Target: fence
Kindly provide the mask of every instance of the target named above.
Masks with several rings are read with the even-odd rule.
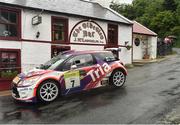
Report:
[[[165,56],[171,54],[172,54],[172,52],[173,42],[170,42],[166,43],[162,40],[158,40],[157,47],[157,56]]]

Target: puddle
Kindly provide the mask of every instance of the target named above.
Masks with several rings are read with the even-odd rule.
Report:
[[[168,80],[175,80],[177,78],[168,78]]]
[[[168,90],[165,90],[159,93],[159,95],[164,96],[168,95],[173,96],[179,96],[180,94],[180,83],[177,83],[179,84],[175,86]],[[170,78],[173,79],[175,78]]]

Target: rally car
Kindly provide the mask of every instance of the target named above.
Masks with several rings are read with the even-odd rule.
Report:
[[[112,52],[108,51],[65,51],[56,56],[46,63],[28,72],[22,73],[15,77],[12,82],[12,96],[17,100],[28,102],[35,102],[39,101],[48,102],[54,101],[59,95],[65,95],[95,88],[108,85],[112,85],[116,87],[122,87],[126,81],[127,71],[121,61],[114,57]]]

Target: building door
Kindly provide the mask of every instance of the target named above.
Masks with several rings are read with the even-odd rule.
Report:
[[[52,58],[58,55],[59,53],[70,50],[70,47],[68,46],[58,46],[52,45],[51,50],[51,56]]]
[[[105,47],[105,49],[110,48],[108,49],[113,48],[117,48],[118,49],[119,48],[118,43],[118,25],[116,24],[108,24],[108,34],[107,32],[108,36],[108,39],[107,43]],[[115,57],[119,58],[119,51],[112,50],[112,54],[113,53]]]
[[[150,57],[150,51],[151,45],[150,47],[149,42],[147,36],[145,40],[144,38],[142,42],[143,44],[143,59],[149,59]]]
[[[4,49],[0,49],[0,91],[5,90],[7,90],[11,88],[11,82],[14,77],[21,72],[21,68],[20,55],[20,50],[16,50]]]

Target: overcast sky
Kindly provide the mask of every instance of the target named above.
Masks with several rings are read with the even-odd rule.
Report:
[[[132,0],[114,0],[115,2],[124,3],[132,3]]]

